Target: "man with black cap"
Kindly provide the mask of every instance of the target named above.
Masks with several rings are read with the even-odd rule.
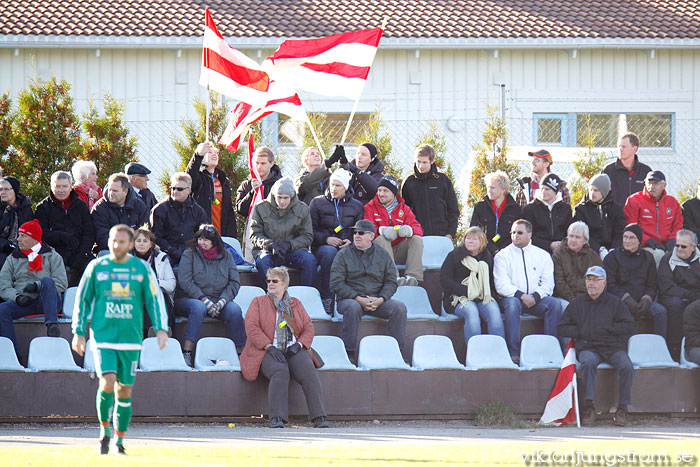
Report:
[[[381,179],[385,165],[378,157],[378,150],[374,144],[366,142],[357,147],[356,155],[354,161],[348,161],[346,157],[342,146],[338,146],[333,154],[339,153],[339,161],[342,167],[353,174],[350,183],[350,187],[355,198],[359,200],[365,205],[373,199],[376,194],[378,184]]]
[[[527,152],[532,159],[531,163],[532,169],[530,175],[522,178],[517,179],[519,186],[516,195],[516,201],[523,207],[534,200],[544,178],[550,172],[553,161],[551,154],[546,149],[542,149],[535,152]],[[559,196],[566,204],[570,204],[570,194],[566,182],[562,181],[559,190]]]
[[[330,286],[338,301],[338,313],[343,316],[341,336],[351,361],[357,363],[357,342],[359,325],[363,314],[368,314],[372,316],[388,320],[388,334],[396,339],[402,352],[404,347],[407,312],[405,304],[391,298],[397,290],[397,272],[393,260],[385,250],[373,244],[375,225],[367,219],[362,219],[353,226],[353,243],[338,252],[331,267]]]
[[[633,133],[627,133],[621,137],[618,145],[619,153],[618,159],[604,168],[603,172],[609,176],[611,181],[611,189],[614,201],[620,205],[624,206],[628,197],[633,194],[640,192],[644,185],[645,178],[652,168],[640,162],[636,153],[640,143],[638,136]]]
[[[666,180],[664,174],[660,171],[650,171],[645,178],[645,185],[643,190],[630,196],[624,207],[627,223],[638,223],[643,233],[642,246],[653,254],[657,267],[661,259],[667,252],[672,251],[675,245],[675,238],[678,231],[683,228],[683,220],[681,207],[677,200],[666,192]]]
[[[292,179],[288,177],[282,177],[273,185],[267,198],[256,205],[251,221],[251,233],[250,240],[253,245],[252,255],[262,284],[266,284],[268,268],[284,265],[292,267],[301,271],[301,285],[313,287],[316,279],[317,261],[313,254],[309,251],[313,238],[313,228],[308,206],[299,199],[295,192]]]
[[[590,234],[589,243],[590,247],[600,255],[602,260],[609,251],[614,248],[620,248],[622,243],[622,232],[626,223],[623,207],[614,202],[612,195],[610,177],[606,174],[597,174],[590,179],[587,193],[579,204],[574,208],[574,216],[573,221],[583,221],[588,225]]]
[[[51,247],[42,243],[42,230],[38,220],[32,220],[20,226],[17,240],[18,246],[8,258],[0,271],[0,296],[4,301],[0,306],[0,336],[9,338],[13,343],[19,356],[14,328],[13,320],[21,317],[38,314],[44,314],[48,337],[60,337],[57,315],[61,309],[61,295],[67,288],[67,279],[64,264],[60,255]]]
[[[147,167],[139,163],[131,162],[125,166],[125,172],[137,196],[143,201],[147,208],[149,213],[151,210],[158,202],[155,196],[148,188],[149,175],[151,172]]]
[[[423,266],[422,262],[423,244],[422,238],[423,229],[410,208],[398,194],[399,184],[395,178],[387,175],[380,180],[375,198],[364,207],[364,218],[372,221],[376,227],[374,243],[387,251],[392,259],[406,265],[405,276],[398,278],[398,284],[416,286],[423,280]]]
[[[523,208],[523,218],[529,221],[532,225],[532,243],[548,252],[553,253],[560,245],[572,220],[571,206],[563,201],[557,201],[557,195],[563,182],[557,175],[551,173],[546,175],[542,181],[537,198]]]
[[[613,249],[605,258],[603,264],[607,272],[608,291],[622,300],[635,318],[650,317],[653,322],[653,332],[666,338],[667,330],[667,311],[665,307],[654,301],[657,294],[657,268],[652,255],[640,246],[643,238],[642,228],[637,224],[628,224],[623,231],[622,240],[622,248]]]
[[[558,325],[559,336],[574,338],[578,359],[581,364],[581,373],[583,381],[583,412],[581,421],[582,425],[591,426],[595,420],[594,396],[597,367],[602,362],[607,362],[618,370],[618,387],[619,395],[617,408],[613,421],[616,426],[625,426],[627,421],[627,407],[631,402],[631,390],[633,381],[634,367],[626,351],[628,338],[634,332],[634,321],[628,310],[619,298],[605,290],[607,277],[606,270],[599,266],[591,266],[586,272],[585,279],[586,293],[575,298],[565,310]]]

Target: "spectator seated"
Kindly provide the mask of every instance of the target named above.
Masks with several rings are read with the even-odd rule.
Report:
[[[505,339],[499,336],[480,334],[470,338],[467,346],[466,363],[467,370],[492,369],[520,369],[512,361],[509,354]]]
[[[421,370],[434,369],[465,369],[465,367],[458,362],[452,342],[447,336],[435,335],[424,335],[416,338],[414,342],[412,360],[412,364],[413,368]]]
[[[564,359],[558,339],[549,335],[532,334],[524,337],[521,343],[520,360],[520,368],[524,370],[539,369],[560,369]]]
[[[180,343],[175,338],[169,338],[167,346],[162,350],[159,349],[156,337],[144,338],[139,364],[141,370],[150,372],[159,371],[191,371],[191,368],[186,364],[184,360]]]
[[[28,361],[28,368],[35,371],[79,371],[82,369],[75,364],[68,341],[59,337],[36,337],[30,343]]]
[[[338,336],[319,335],[315,335],[312,344],[313,349],[318,352],[324,361],[324,365],[318,370],[357,370],[358,368],[351,363],[348,357],[343,341]]]
[[[231,339],[220,337],[206,337],[198,340],[195,353],[195,369],[201,371],[241,371],[239,359],[236,350],[235,344]]]
[[[330,316],[325,312],[319,291],[316,288],[308,286],[289,286],[288,291],[289,295],[300,300],[304,306],[309,316],[313,320],[331,320]]]
[[[687,360],[687,357],[685,347],[685,336],[682,341],[681,350],[681,367],[687,368],[689,369],[696,368],[700,367],[700,365],[697,364],[693,362]]]
[[[677,367],[680,365],[672,359],[664,338],[655,334],[638,334],[630,337],[628,344],[628,354],[635,368],[666,367]]]
[[[25,371],[25,369],[19,362],[12,341],[5,337],[0,337],[0,371]]]
[[[411,367],[405,363],[401,354],[398,343],[392,336],[373,335],[362,338],[359,345],[358,367],[365,370],[390,369],[411,369]]]

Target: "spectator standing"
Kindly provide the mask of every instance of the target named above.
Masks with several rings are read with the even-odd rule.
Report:
[[[257,148],[253,156],[253,161],[256,167],[260,180],[252,178],[249,174],[247,179],[241,183],[237,191],[236,202],[236,209],[239,215],[244,218],[248,217],[255,191],[262,185],[263,193],[263,200],[269,196],[272,186],[282,177],[281,170],[274,162],[275,158],[271,149],[265,146]]]
[[[338,313],[343,316],[341,336],[351,361],[358,363],[356,354],[359,326],[363,313],[388,320],[388,334],[396,339],[402,352],[404,347],[407,312],[405,304],[391,298],[397,290],[397,274],[394,262],[385,250],[373,244],[375,226],[370,220],[362,219],[353,226],[353,244],[338,252],[331,267],[330,285],[338,300]]]
[[[487,194],[483,200],[475,205],[470,223],[471,227],[478,226],[484,231],[487,237],[489,250],[493,255],[510,244],[510,232],[512,224],[515,220],[522,218],[522,208],[508,192],[510,186],[510,182],[506,173],[501,170],[487,174],[484,178]]]
[[[336,153],[324,162],[319,151],[316,147],[308,147],[301,155],[303,167],[295,179],[294,184],[297,194],[302,201],[308,205],[317,196],[323,195],[328,187],[330,175],[330,167],[340,159],[334,157]]]
[[[95,239],[94,225],[87,205],[79,197],[77,192],[71,188],[71,177],[68,172],[58,171],[51,174],[51,190],[49,195],[37,205],[35,215],[43,231],[43,241],[61,255],[65,266],[69,287],[78,285],[81,276],[87,264],[93,257],[91,252]]]
[[[192,179],[188,173],[179,172],[172,175],[170,180],[171,192],[169,196],[154,207],[150,215],[150,226],[156,237],[156,243],[163,252],[167,253],[172,266],[178,265],[182,254],[187,247],[187,243],[191,240],[202,224],[207,224],[207,213],[191,196]]]
[[[651,253],[641,248],[642,236],[642,228],[636,224],[630,224],[624,228],[622,240],[622,248],[616,249],[606,256],[603,263],[607,273],[607,281],[608,291],[622,300],[635,318],[650,317],[653,321],[653,328],[654,332],[666,338],[667,328],[667,311],[665,307],[654,301],[657,294],[657,268]]]
[[[148,188],[149,175],[151,172],[147,167],[139,163],[131,162],[126,165],[124,170],[135,193],[145,204],[149,213],[151,210],[158,202],[155,196]]]
[[[618,147],[619,151],[619,157],[615,162],[611,163],[604,168],[603,173],[607,174],[610,178],[613,201],[621,206],[625,206],[627,198],[631,195],[642,191],[645,178],[652,168],[640,162],[636,153],[640,144],[638,136],[632,133],[627,133],[621,137]]]
[[[696,236],[700,235],[700,181],[699,179],[696,191],[696,196],[684,202],[682,206],[683,228],[694,232]]]
[[[385,166],[383,162],[379,159],[377,149],[375,145],[370,143],[362,143],[357,149],[356,155],[354,161],[348,162],[343,149],[340,158],[341,166],[353,174],[350,184],[354,197],[360,201],[365,205],[373,199],[376,193],[379,182],[382,178],[382,173]]]
[[[405,276],[398,279],[398,285],[405,285],[416,286],[423,281],[423,266],[422,262],[423,244],[422,238],[423,232],[421,225],[410,208],[398,194],[398,182],[393,176],[384,176],[379,184],[375,198],[364,206],[364,217],[373,222],[377,229],[375,233],[374,243],[387,251],[392,259],[406,265]]]
[[[552,254],[560,245],[572,220],[571,206],[563,201],[557,201],[557,197],[562,181],[557,175],[551,173],[545,176],[540,187],[538,197],[523,208],[523,218],[529,221],[532,225],[532,244]]]
[[[352,192],[348,191],[351,175],[347,170],[339,168],[330,177],[330,185],[326,193],[313,199],[309,207],[313,231],[313,241],[312,246],[314,254],[320,267],[319,290],[326,313],[332,314],[333,306],[333,295],[330,289],[330,276],[331,266],[338,251],[352,243],[351,227],[364,217],[363,204],[352,196]]]
[[[531,172],[528,176],[517,179],[519,186],[516,195],[516,200],[521,207],[523,207],[537,198],[537,194],[544,178],[550,173],[553,160],[549,151],[543,149],[535,152],[528,152],[528,155],[533,158],[531,162]],[[570,194],[566,182],[561,181],[559,192],[560,200],[570,205]]]
[[[413,173],[404,180],[401,190],[401,194],[407,206],[411,208],[423,230],[423,235],[448,236],[451,240],[456,234],[460,212],[456,194],[452,183],[445,173],[439,172],[435,163],[436,153],[433,147],[427,144],[416,147],[414,162]]]
[[[614,423],[618,426],[625,426],[627,421],[627,408],[631,401],[631,390],[633,381],[634,369],[626,350],[628,337],[632,334],[634,327],[634,320],[627,309],[618,297],[606,291],[606,270],[599,266],[591,266],[586,273],[585,280],[587,293],[580,295],[572,301],[565,311],[558,326],[559,335],[574,338],[583,381],[583,412],[581,421],[582,425],[591,426],[595,419],[594,397],[597,368],[601,362],[607,362],[618,370],[618,404],[614,417]]]
[[[102,189],[97,184],[97,168],[93,161],[79,160],[72,167],[72,172],[74,183],[73,189],[77,192],[81,200],[86,203],[91,212],[95,203],[103,197]]]
[[[20,184],[19,180],[11,176],[0,178],[0,268],[7,257],[13,253],[17,246],[18,231],[20,226],[33,218],[32,204],[30,199],[20,191]]]

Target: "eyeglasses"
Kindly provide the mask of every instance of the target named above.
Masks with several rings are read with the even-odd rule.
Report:
[[[276,284],[280,282],[282,282],[278,279],[268,279],[265,281],[269,284]]]
[[[0,191],[8,192],[13,190],[13,188],[9,188],[3,187],[1,189],[0,187]]]
[[[685,250],[683,249],[691,248],[692,246],[693,245],[689,245],[675,244],[676,248]]]
[[[181,192],[186,190],[190,188],[188,187],[176,187],[175,186],[171,187],[172,192],[173,191],[177,191]]]
[[[600,277],[586,277],[585,280],[591,282],[596,282],[605,280],[604,278]]]
[[[368,234],[371,232],[361,231],[356,231],[355,230],[354,235],[358,235],[362,236],[366,234]]]

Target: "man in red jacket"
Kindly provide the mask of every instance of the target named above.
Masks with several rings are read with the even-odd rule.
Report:
[[[666,185],[665,175],[660,171],[650,171],[645,178],[645,186],[642,191],[629,196],[625,204],[624,213],[628,224],[635,223],[639,224],[643,232],[642,246],[654,256],[657,268],[661,259],[667,252],[672,251],[675,245],[675,238],[678,231],[683,228],[683,220],[681,206],[675,198],[667,194],[665,189]]]
[[[373,222],[376,227],[374,243],[387,251],[393,259],[406,265],[405,276],[398,279],[398,285],[410,285],[415,286],[423,280],[423,267],[422,260],[423,244],[422,240],[423,230],[414,214],[401,197],[397,195],[399,188],[399,182],[393,176],[384,176],[379,183],[376,196],[364,208],[364,218]]]

